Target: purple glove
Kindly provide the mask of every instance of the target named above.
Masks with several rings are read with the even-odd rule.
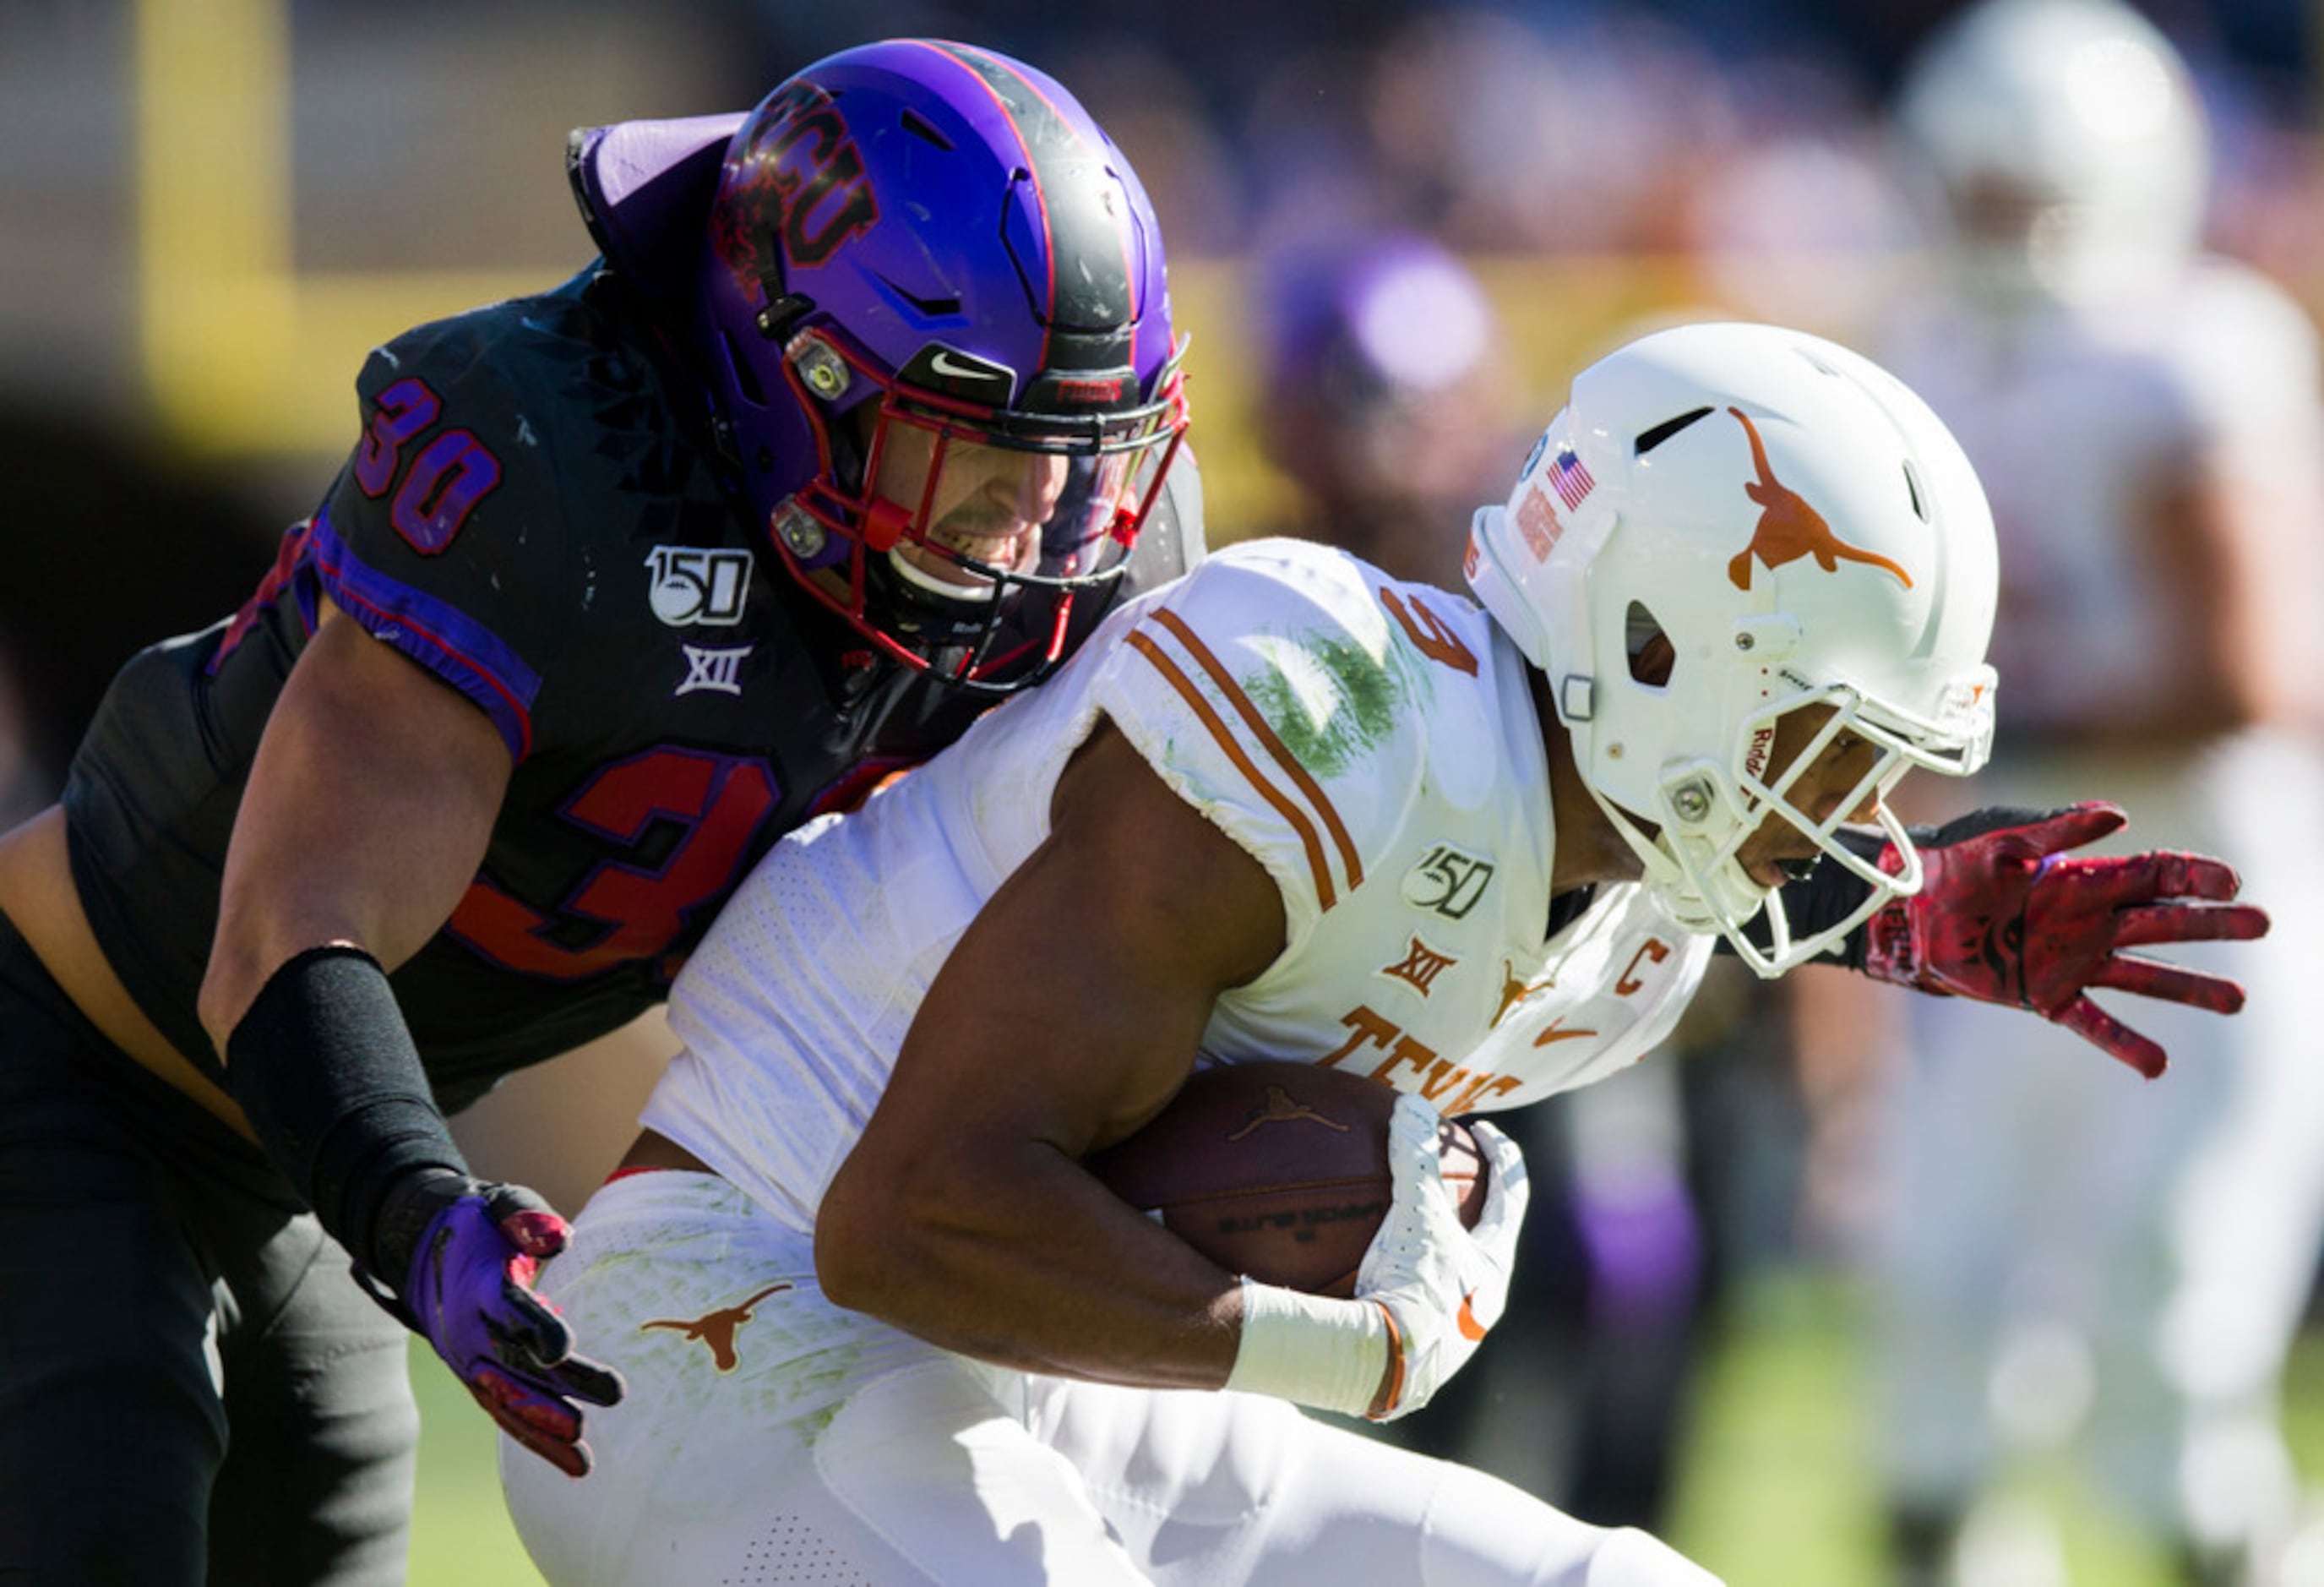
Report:
[[[592,1465],[577,1402],[609,1407],[621,1400],[626,1389],[618,1372],[572,1352],[572,1329],[531,1289],[538,1262],[566,1249],[570,1227],[537,1194],[522,1186],[490,1184],[447,1172],[415,1176],[396,1188],[396,1213],[407,1226],[427,1217],[411,1255],[398,1308],[408,1324],[424,1336],[478,1402],[511,1437],[572,1477],[585,1476]]]

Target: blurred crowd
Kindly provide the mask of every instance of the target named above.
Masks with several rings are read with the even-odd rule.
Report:
[[[1464,254],[1692,256],[1713,269],[1837,252],[1870,267],[1914,237],[1887,114],[1907,61],[1960,0],[1805,1],[1738,7],[1697,0],[1536,0],[1494,5],[1383,0],[1252,7],[1213,0],[1091,16],[1055,7],[881,0],[832,14],[788,5],[760,7],[770,77],[835,46],[900,29],[982,37],[1046,61],[1110,114],[1109,128],[1134,158],[1180,256],[1264,254],[1315,229],[1361,224],[1410,227]],[[2285,0],[2170,0],[2152,7],[2188,60],[2219,149],[2212,223],[2224,246],[2290,281],[2311,280],[2324,257],[2314,203],[2310,16]]]
[[[2064,1584],[2066,1565],[2037,1527],[1996,1526],[1992,1486],[2024,1449],[2091,1444],[2092,1486],[2180,1580],[2218,1587],[2298,1582],[2304,1500],[2275,1427],[2278,1372],[2310,1294],[2324,1204],[2324,1102],[2303,1068],[2307,873],[2324,849],[2324,794],[2301,648],[2324,624],[2312,305],[2324,300],[2310,9],[2268,0],[2161,0],[2125,14],[2098,0],[1986,0],[1985,9],[2056,13],[2061,42],[2006,88],[2074,102],[2073,28],[2131,42],[2161,75],[2089,88],[2100,135],[2148,136],[2126,198],[2044,194],[2038,127],[1981,156],[1946,148],[1939,61],[1981,47],[1951,0],[1730,5],[1547,0],[1489,6],[1367,0],[1127,8],[885,0],[819,7],[692,6],[684,25],[733,40],[692,111],[737,107],[800,62],[864,38],[914,32],[976,40],[1042,63],[1096,110],[1142,173],[1175,256],[1228,263],[1240,392],[1195,391],[1197,450],[1255,452],[1277,487],[1210,520],[1213,540],[1287,531],[1340,541],[1397,575],[1455,586],[1469,512],[1499,495],[1572,368],[1642,326],[1607,309],[1784,320],[1851,342],[1904,374],[1956,428],[1987,477],[2004,539],[2002,751],[1977,800],[2041,803],[2054,785],[2120,790],[2139,836],[2227,853],[2280,919],[2275,948],[2230,962],[2255,991],[2245,1024],[2172,1032],[2173,1075],[2146,1088],[2093,1052],[1819,984],[1765,988],[1738,971],[1710,988],[1673,1057],[1521,1120],[1542,1186],[1514,1325],[1406,1436],[1480,1461],[1598,1521],[1664,1525],[1702,1354],[1735,1287],[1802,1260],[1853,1265],[1867,1290],[1868,1413],[1896,1582]],[[221,615],[259,576],[276,523],[238,523],[230,488],[20,411],[0,417],[0,447],[32,575],[0,582],[0,817],[51,798],[93,691],[135,642]],[[2061,243],[2053,203],[2126,203],[2144,262],[2135,282],[2080,281],[2060,258],[1997,281],[1980,226],[2033,254]],[[1559,300],[1588,263],[1652,280],[1637,294]],[[299,26],[327,30],[354,8],[293,6]],[[111,580],[95,604],[60,605],[57,589]],[[2196,161],[2174,199],[2169,159]]]
[[[2308,145],[2280,89],[2222,55],[2181,52],[2133,13],[2100,0],[1990,0],[1928,35],[1892,86],[1792,34],[1729,41],[1655,20],[1459,14],[1406,27],[1335,80],[1360,85],[1299,147],[1302,176],[1254,234],[1259,439],[1299,492],[1291,528],[1341,540],[1406,577],[1444,579],[1470,505],[1494,494],[1510,446],[1508,339],[1475,279],[1447,250],[1679,257],[1692,300],[1670,309],[1820,323],[1889,361],[1952,422],[1987,478],[2004,545],[2002,746],[1975,799],[2047,808],[2076,789],[2112,792],[2150,840],[2228,853],[2277,910],[2273,942],[2233,961],[2257,1005],[2242,1022],[2175,1021],[2165,1037],[2181,1066],[2166,1091],[2146,1092],[2080,1047],[1939,1003],[1903,1010],[1852,984],[1731,985],[1676,1041],[1684,1056],[1519,1119],[1542,1178],[1524,1343],[1493,1349],[1405,1437],[1486,1463],[1596,1519],[1664,1527],[1701,1349],[1737,1279],[1807,1259],[1848,1264],[1862,1283],[1871,1450],[1892,1580],[1905,1587],[2068,1581],[2054,1523],[2001,1497],[2013,1468],[2070,1451],[2113,1527],[2153,1554],[2158,1579],[2221,1586],[2314,1579],[2300,1482],[2280,1433],[2280,1372],[2312,1289],[2324,1204],[2324,1082],[2303,1039],[2321,923],[2310,918],[2324,806],[2307,647],[2323,601],[2316,344],[2308,315],[2275,282],[2312,281]]]

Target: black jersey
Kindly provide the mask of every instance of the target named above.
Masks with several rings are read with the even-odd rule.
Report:
[[[392,980],[442,1106],[456,1112],[503,1075],[616,1028],[657,1001],[732,889],[779,835],[956,738],[979,706],[885,659],[792,583],[766,540],[734,511],[643,309],[617,278],[594,268],[562,288],[415,329],[374,353],[357,383],[365,431],[320,510],[290,532],[257,594],[227,623],[141,652],[115,679],[74,762],[66,792],[76,881],[98,939],[134,999],[180,1049],[222,1078],[195,1013],[234,817],[270,710],[326,599],[476,704],[498,728],[516,764],[482,868],[447,923]],[[1130,579],[1150,586],[1184,567],[1180,530],[1159,512],[1141,540]],[[1076,637],[1095,625],[1093,610],[1074,612]]]

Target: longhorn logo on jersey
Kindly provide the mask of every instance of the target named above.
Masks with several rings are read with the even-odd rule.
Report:
[[[1737,588],[1748,591],[1751,587],[1753,558],[1770,570],[1803,557],[1812,557],[1823,571],[1835,573],[1841,559],[1884,567],[1909,589],[1913,579],[1903,567],[1885,557],[1845,543],[1824,518],[1798,494],[1776,480],[1759,433],[1749,417],[1731,405],[1728,411],[1741,424],[1748,439],[1757,475],[1757,482],[1744,484],[1745,494],[1763,509],[1748,546],[1729,562],[1729,578]]]

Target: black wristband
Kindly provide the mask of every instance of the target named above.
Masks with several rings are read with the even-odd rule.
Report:
[[[1779,896],[1794,939],[1809,937],[1840,920],[1864,903],[1871,885],[1842,866],[1821,863],[1805,879],[1784,885]],[[1971,812],[1937,828],[1910,826],[1905,831],[1917,849],[1942,849],[1999,829],[2032,826],[2063,813],[2059,810],[2042,812],[2010,807],[1987,807]],[[1827,952],[1826,956],[1858,972],[1864,969],[1875,913]],[[1875,861],[1887,844],[1884,833],[1871,828],[1840,828],[1834,834],[1839,841],[1859,856]],[[1772,941],[1763,918],[1746,926],[1746,935],[1765,950]],[[1716,951],[1732,953],[1732,947],[1722,938]]]
[[[1778,895],[1794,941],[1810,937],[1840,921],[1861,906],[1872,891],[1871,884],[1839,863],[1819,863],[1805,878],[1784,885]],[[1886,844],[1886,834],[1875,829],[1842,828],[1834,833],[1835,839],[1862,858],[1876,860]],[[1843,939],[1828,949],[1821,958],[1861,970],[1868,922],[1860,924]],[[1756,918],[1744,927],[1746,936],[1764,950],[1772,948],[1772,935],[1764,916]],[[1916,844],[1924,840],[1924,829],[1907,829]],[[1733,954],[1732,946],[1722,937],[1715,951]]]
[[[437,1106],[418,1052],[383,967],[368,954],[352,947],[325,946],[298,954],[272,974],[227,1039],[229,1086],[269,1154],[314,1210],[325,1228],[374,1277],[399,1291],[406,1279],[410,1250],[383,1250],[380,1213],[398,1182],[428,1168],[466,1175],[466,1165]]]

